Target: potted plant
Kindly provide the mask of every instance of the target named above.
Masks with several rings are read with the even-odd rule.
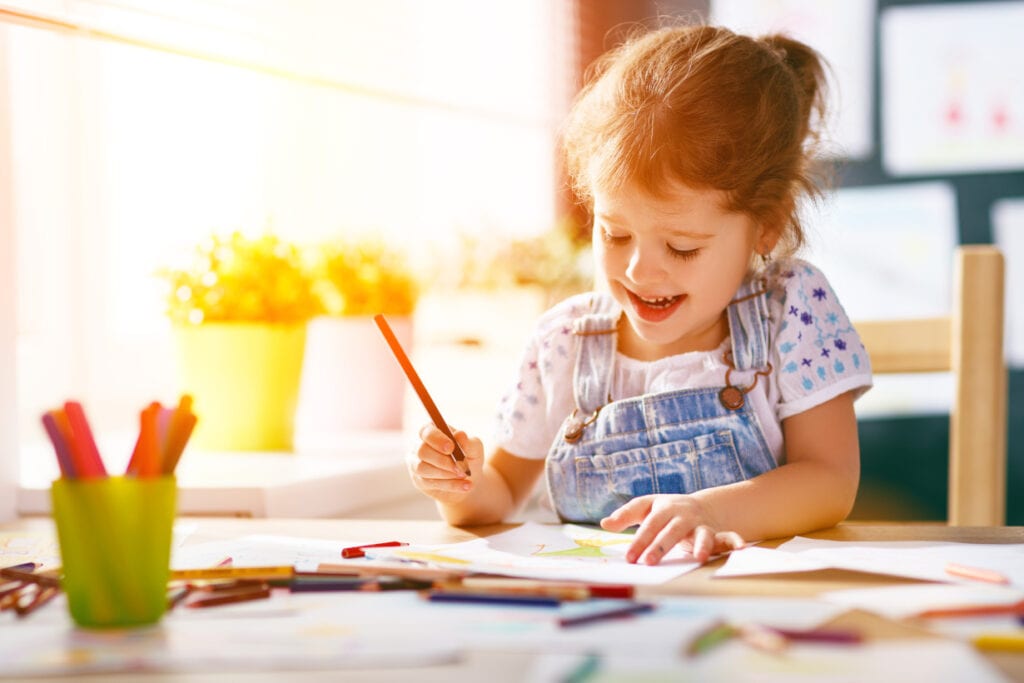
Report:
[[[315,289],[323,304],[324,314],[310,323],[297,422],[301,435],[313,442],[355,430],[396,430],[402,427],[406,380],[372,320],[375,314],[384,314],[399,339],[408,352],[413,342],[413,316],[420,293],[420,282],[404,252],[374,236],[363,234],[319,245],[314,262]]]
[[[179,267],[165,268],[159,274],[168,286],[166,311],[173,325],[183,390],[193,396],[200,419],[194,438],[199,447],[209,450],[242,450],[291,451],[293,444],[294,421],[308,321],[322,311],[322,303],[313,288],[314,281],[298,247],[271,234],[251,238],[238,232],[228,235],[213,235],[195,247],[188,261]]]

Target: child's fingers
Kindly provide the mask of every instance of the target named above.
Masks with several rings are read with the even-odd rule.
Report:
[[[658,564],[663,557],[685,538],[690,535],[691,527],[679,517],[672,517],[662,526],[653,540],[642,555],[643,562],[649,565]]]
[[[632,542],[626,552],[625,559],[632,563],[638,562],[642,555],[649,550],[663,529],[673,521],[674,517],[663,509],[658,509],[652,506],[650,501],[644,501],[648,503],[627,513],[632,514],[638,514],[641,510],[645,513],[635,534]],[[662,549],[661,555],[668,551],[671,546]],[[657,496],[649,496],[652,500]]]
[[[454,445],[451,439],[432,423],[426,423],[419,429],[419,436],[423,443],[442,454],[450,454],[454,449]]]
[[[737,550],[745,547],[746,543],[744,539],[737,533],[732,531],[726,531],[715,534],[714,552],[717,554],[733,550]]]
[[[600,525],[603,529],[614,532],[621,531],[631,526],[640,524],[649,513],[653,503],[654,495],[642,496],[632,499],[600,521]]]
[[[474,473],[483,468],[484,458],[484,450],[482,442],[479,438],[471,437],[461,430],[453,432],[465,457],[471,473]]]
[[[704,525],[698,525],[693,532],[693,540],[691,552],[697,562],[704,564],[715,551],[716,540],[717,536],[713,530]]]
[[[422,443],[415,456],[422,461],[428,463],[452,476],[464,478],[465,474],[461,466],[457,464],[452,455],[454,451],[454,442],[431,422],[422,426],[419,433]]]

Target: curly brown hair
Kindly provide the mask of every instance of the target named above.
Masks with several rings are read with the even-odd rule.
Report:
[[[757,38],[741,35],[724,28],[702,25],[663,28],[638,35],[601,57],[590,69],[587,84],[578,96],[562,133],[569,178],[578,197],[590,206],[596,187],[610,192],[631,182],[661,199],[674,183],[723,192],[727,210],[744,213],[779,237],[782,250],[792,254],[805,240],[798,209],[800,197],[820,198],[828,179],[815,164],[821,126],[825,119],[826,61],[813,49],[800,41],[778,34]]]

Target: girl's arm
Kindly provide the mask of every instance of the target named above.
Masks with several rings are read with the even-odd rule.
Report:
[[[478,525],[499,523],[505,520],[525,502],[544,468],[544,461],[521,458],[498,448],[484,461],[482,442],[458,430],[454,434],[465,454],[472,473],[471,477],[464,477],[458,469],[452,465],[450,440],[432,424],[421,430],[422,443],[409,467],[415,486],[436,501],[438,509],[445,521],[453,525]]]
[[[637,561],[642,556],[646,563],[655,564],[677,543],[692,547],[696,559],[704,561],[714,552],[720,552],[736,546],[738,539],[723,532],[735,532],[745,539],[763,539],[794,535],[832,526],[842,521],[850,512],[857,492],[860,470],[857,424],[853,406],[853,394],[848,392],[814,408],[782,421],[787,462],[779,467],[749,480],[699,491],[690,495],[657,495],[640,497],[626,504],[602,521],[604,528],[616,531],[640,524],[636,536],[627,553],[627,561]]]

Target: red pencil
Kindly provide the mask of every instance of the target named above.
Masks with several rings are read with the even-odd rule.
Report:
[[[63,412],[69,425],[71,437],[70,444],[74,461],[76,474],[81,478],[100,477],[106,477],[107,473],[96,444],[82,405],[76,401],[69,401],[64,404]]]

